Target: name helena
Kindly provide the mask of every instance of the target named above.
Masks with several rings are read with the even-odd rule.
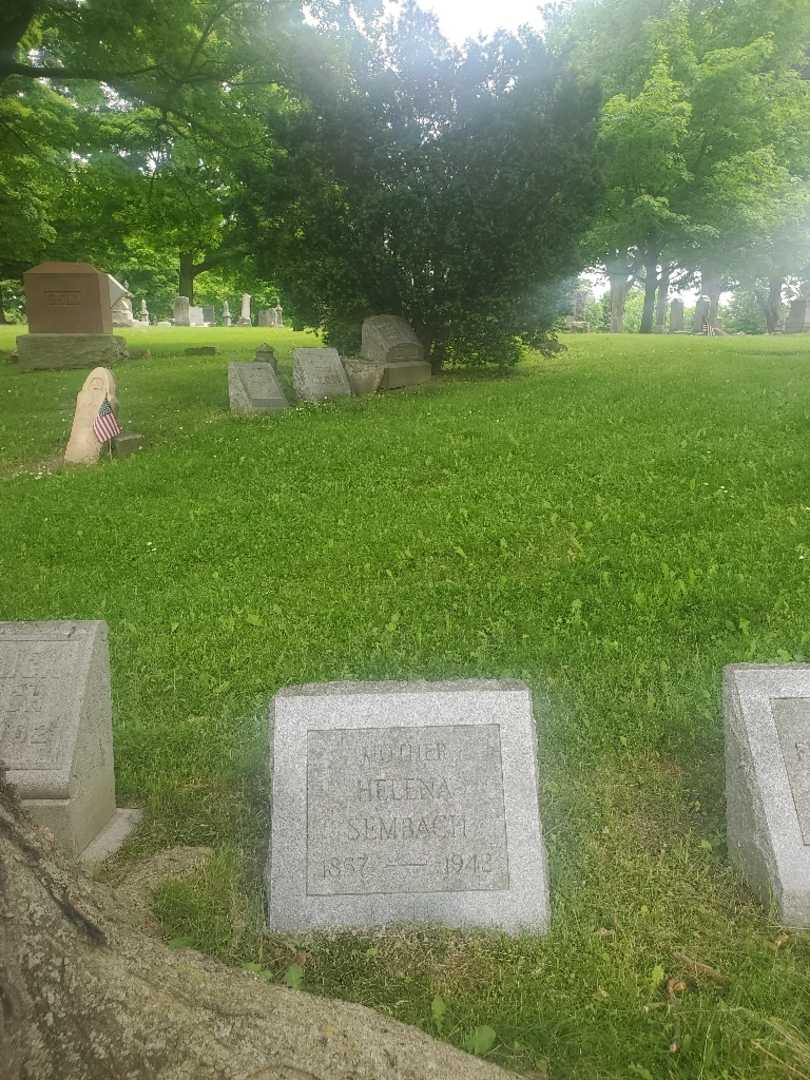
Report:
[[[465,816],[449,815],[437,815],[431,818],[421,817],[390,818],[368,817],[347,821],[347,837],[348,841],[384,842],[388,840],[426,840],[433,839],[444,840],[457,837],[466,838],[468,834],[468,825]]]
[[[356,781],[356,796],[359,801],[413,801],[429,799],[449,799],[453,797],[447,779],[443,777],[426,779],[411,777],[404,778],[383,778]]]

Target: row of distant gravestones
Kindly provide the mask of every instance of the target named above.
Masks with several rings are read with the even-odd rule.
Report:
[[[287,933],[334,927],[372,927],[403,921],[543,933],[551,922],[548,877],[538,797],[537,738],[530,689],[515,681],[471,680],[441,683],[335,683],[287,688],[275,695],[268,719],[272,746],[272,832],[267,863],[268,917],[270,928]],[[139,821],[139,811],[115,809],[107,626],[100,622],[0,623],[0,762],[33,818],[50,829],[63,849],[92,866],[116,850]],[[789,927],[810,927],[810,666],[739,665],[725,671],[726,779],[729,855],[755,891]]]

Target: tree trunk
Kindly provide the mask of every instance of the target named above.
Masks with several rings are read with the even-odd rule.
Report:
[[[769,334],[779,333],[783,328],[783,315],[782,296],[784,285],[784,278],[780,277],[770,278],[768,298],[765,309],[767,328]]]
[[[5,301],[2,283],[0,283],[0,324],[5,325],[10,325],[11,320],[7,319],[6,316],[4,306]]]
[[[506,1072],[361,1006],[331,1001],[266,983],[248,973],[228,969],[193,951],[172,951],[131,924],[137,920],[112,888],[86,878],[71,860],[54,848],[49,834],[35,827],[4,787],[0,786],[0,1078],[7,1080],[267,1080],[509,1080]]]
[[[666,325],[669,295],[669,286],[672,269],[672,264],[664,264],[662,268],[658,287],[658,291],[655,314],[655,333],[666,333]]]
[[[445,326],[435,330],[427,330],[420,336],[425,342],[425,356],[431,365],[432,374],[435,376],[440,374],[447,355],[449,328]]]
[[[659,254],[657,250],[649,249],[645,258],[645,290],[644,305],[639,333],[648,334],[653,332],[656,295],[658,284],[658,262]]]
[[[723,290],[723,283],[720,274],[709,268],[705,268],[702,272],[702,293],[709,298],[710,304],[709,311],[707,316],[710,326],[715,327],[719,326],[719,309],[720,297]]]
[[[187,297],[190,304],[193,304],[193,296],[195,272],[195,268],[192,254],[184,253],[180,255],[179,288],[178,295]]]

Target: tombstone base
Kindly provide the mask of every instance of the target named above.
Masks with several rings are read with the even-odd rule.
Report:
[[[128,358],[127,344],[124,338],[108,334],[52,334],[45,333],[21,335],[16,338],[20,370],[29,370],[109,367]]]
[[[432,376],[432,371],[429,363],[422,361],[403,361],[386,364],[381,385],[382,390],[388,390],[416,385],[430,380]]]
[[[251,320],[240,318],[237,322],[236,326],[244,326],[242,327],[252,326]]]
[[[86,868],[91,869],[106,860],[117,852],[142,821],[143,817],[143,811],[138,809],[117,808],[108,824],[80,854],[79,859]]]

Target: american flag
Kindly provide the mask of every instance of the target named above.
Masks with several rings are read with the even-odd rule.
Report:
[[[122,430],[116,418],[111,405],[107,397],[105,397],[93,422],[93,426],[94,432],[98,441],[103,444],[121,433]]]

